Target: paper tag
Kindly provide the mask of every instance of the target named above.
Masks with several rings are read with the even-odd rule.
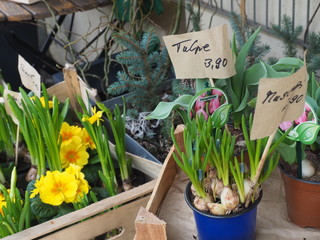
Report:
[[[8,95],[12,96],[14,100],[15,100],[19,107],[21,107],[22,104],[21,103],[22,96],[21,95],[19,92],[15,92],[7,89],[5,87],[3,94],[4,103],[6,111],[11,117],[14,122],[18,125],[19,125],[19,121],[18,120],[13,113],[10,107],[8,100]]]
[[[165,36],[163,38],[174,67],[176,76],[178,78],[227,78],[233,76],[236,72],[234,66],[234,62],[229,40],[228,41],[227,26],[225,25],[198,32],[195,32],[177,35]]]
[[[279,124],[286,121],[293,121],[301,116],[304,110],[306,93],[307,89],[308,75],[306,67],[306,63],[295,73],[290,76],[281,78],[264,78],[259,81],[258,94],[254,117],[252,129],[250,137],[252,140],[269,136],[277,129]]]
[[[36,96],[40,97],[41,89],[41,77],[39,73],[21,56],[19,54],[18,61],[18,68],[20,76],[22,83],[25,87],[33,92]]]

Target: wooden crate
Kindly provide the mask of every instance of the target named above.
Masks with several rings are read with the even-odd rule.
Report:
[[[139,210],[141,206],[146,206],[155,185],[156,179],[159,175],[162,165],[131,154],[127,152],[127,156],[133,158],[133,166],[147,175],[150,179],[150,181],[140,186],[127,191],[92,204],[84,208],[49,221],[40,224],[2,239],[5,240],[13,240],[22,239],[26,240],[33,239],[44,239],[48,240],[59,239],[68,239],[87,240],[108,232],[116,228],[122,228],[123,230],[120,234],[111,238],[114,240],[125,240],[132,239],[135,234],[135,229],[134,222]]]
[[[178,172],[178,167],[173,157],[173,153],[175,150],[174,146],[172,146],[165,160],[162,168],[150,198],[147,204],[146,210],[150,213],[156,216],[160,212],[162,204],[167,194],[173,183]],[[133,240],[167,240],[164,227],[163,226],[163,221],[159,220],[158,222],[155,218],[145,217],[146,214],[144,210],[140,210],[135,221],[136,234]],[[182,137],[184,126],[182,125],[178,125],[175,131],[175,135],[178,143],[181,150],[184,151],[183,142],[183,135]],[[144,222],[140,220],[144,218]]]

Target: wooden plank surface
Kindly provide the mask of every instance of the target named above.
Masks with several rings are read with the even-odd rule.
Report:
[[[43,2],[37,2],[37,3],[29,5],[27,4],[21,4],[22,7],[31,13],[34,19],[43,19],[48,17],[52,17],[52,13],[56,15],[58,13],[53,9],[50,10],[52,11],[51,13],[48,9],[48,6]]]
[[[70,0],[73,4],[77,6],[80,10],[84,11],[85,10],[89,10],[95,8],[97,8],[99,6],[97,1],[95,0]]]
[[[72,2],[64,0],[47,0],[47,3],[55,10],[56,10],[59,15],[67,15],[65,14],[73,13],[79,11],[79,10],[76,5],[75,6]]]
[[[40,238],[43,240],[71,239],[82,240],[88,240],[120,227],[123,229],[121,233],[117,235],[112,237],[112,240],[129,240],[133,239],[135,232],[135,227],[134,222],[139,210],[141,206],[146,206],[150,196],[146,196],[130,203],[122,206],[113,210],[99,215],[95,217],[71,226],[44,237]]]
[[[32,14],[18,4],[13,2],[5,1],[0,1],[0,10],[5,16],[7,21],[11,21],[14,22],[31,20],[33,19]]]
[[[109,209],[113,207],[118,206],[136,199],[152,192],[156,182],[156,179],[135,188],[117,195],[102,200],[92,204],[84,208],[77,211],[72,212],[68,214],[55,219],[50,220],[43,223],[27,229],[10,236],[3,238],[3,240],[31,239],[36,238],[71,225],[89,217],[91,217]]]

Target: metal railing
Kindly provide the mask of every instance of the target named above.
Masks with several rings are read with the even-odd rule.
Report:
[[[307,46],[307,36],[310,31],[320,32],[320,25],[316,23],[315,19],[320,18],[320,0],[250,0],[246,0],[246,6],[247,20],[250,25],[260,25],[264,31],[272,33],[272,24],[281,25],[282,16],[285,14],[291,18],[293,28],[296,26],[301,25],[304,31],[297,43],[305,47]],[[217,13],[227,16],[229,16],[231,12],[240,13],[239,0],[200,0],[201,6],[210,10],[217,10]],[[194,2],[194,0],[186,0],[190,3]],[[271,7],[273,11],[269,11]]]

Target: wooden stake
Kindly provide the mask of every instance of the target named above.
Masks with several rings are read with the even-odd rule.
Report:
[[[214,84],[214,82],[212,78],[209,78],[210,83],[211,87],[212,87],[216,86]]]
[[[81,109],[79,105],[77,100],[77,96],[81,96],[80,84],[79,83],[78,76],[76,70],[73,65],[69,64],[66,64],[64,69],[63,70],[64,81],[65,81],[68,95],[70,102],[72,108],[77,111],[80,111]]]

